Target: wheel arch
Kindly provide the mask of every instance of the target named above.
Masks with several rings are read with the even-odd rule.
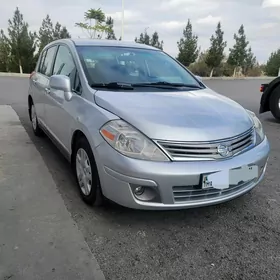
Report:
[[[77,142],[80,138],[85,138],[86,140],[89,144],[91,148],[94,158],[96,157],[94,148],[93,143],[91,143],[90,139],[85,132],[78,128],[73,132],[71,142],[71,149],[70,153],[71,153],[70,157],[71,163],[73,162],[73,158],[74,154],[73,154],[75,147],[75,146]]]
[[[88,140],[86,136],[81,130],[77,129],[78,130],[75,130],[72,136],[71,143],[71,162],[73,162],[73,152],[76,144],[79,138],[80,139],[82,137],[83,137]]]

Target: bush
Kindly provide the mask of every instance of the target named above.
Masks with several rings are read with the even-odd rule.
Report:
[[[279,66],[280,68],[280,49],[279,49],[275,52],[271,53],[271,54],[267,62],[266,68],[265,69],[265,73],[269,76],[278,76]]]

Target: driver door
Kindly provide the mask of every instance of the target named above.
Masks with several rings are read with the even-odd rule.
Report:
[[[74,120],[72,107],[75,102],[78,92],[73,90],[73,97],[71,101],[67,101],[64,96],[64,91],[56,90],[49,88],[49,107],[46,113],[46,118],[51,130],[53,136],[66,152],[70,152],[70,142],[72,130],[71,129],[73,125]],[[74,84],[79,83],[78,74],[71,52],[66,45],[59,45],[57,53],[54,63],[53,71],[52,75],[65,75],[69,77],[71,82],[72,89],[76,88]]]

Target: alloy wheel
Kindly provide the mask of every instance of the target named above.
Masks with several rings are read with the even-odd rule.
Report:
[[[79,148],[76,154],[76,172],[79,185],[80,188],[83,194],[87,196],[90,195],[92,187],[92,170],[89,158],[86,152],[83,148]]]
[[[34,105],[32,105],[31,110],[31,116],[32,126],[35,131],[37,128],[37,118],[35,109]]]

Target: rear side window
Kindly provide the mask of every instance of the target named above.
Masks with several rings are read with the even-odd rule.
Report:
[[[46,54],[44,55],[43,53],[42,58],[42,59],[40,67],[39,72],[45,75],[50,77],[52,74],[52,69],[53,61],[56,50],[56,46],[52,47],[50,47],[50,48],[46,50]]]
[[[44,51],[42,54],[38,63],[38,67],[37,72],[41,73],[42,66],[44,62],[44,61],[47,51]]]

